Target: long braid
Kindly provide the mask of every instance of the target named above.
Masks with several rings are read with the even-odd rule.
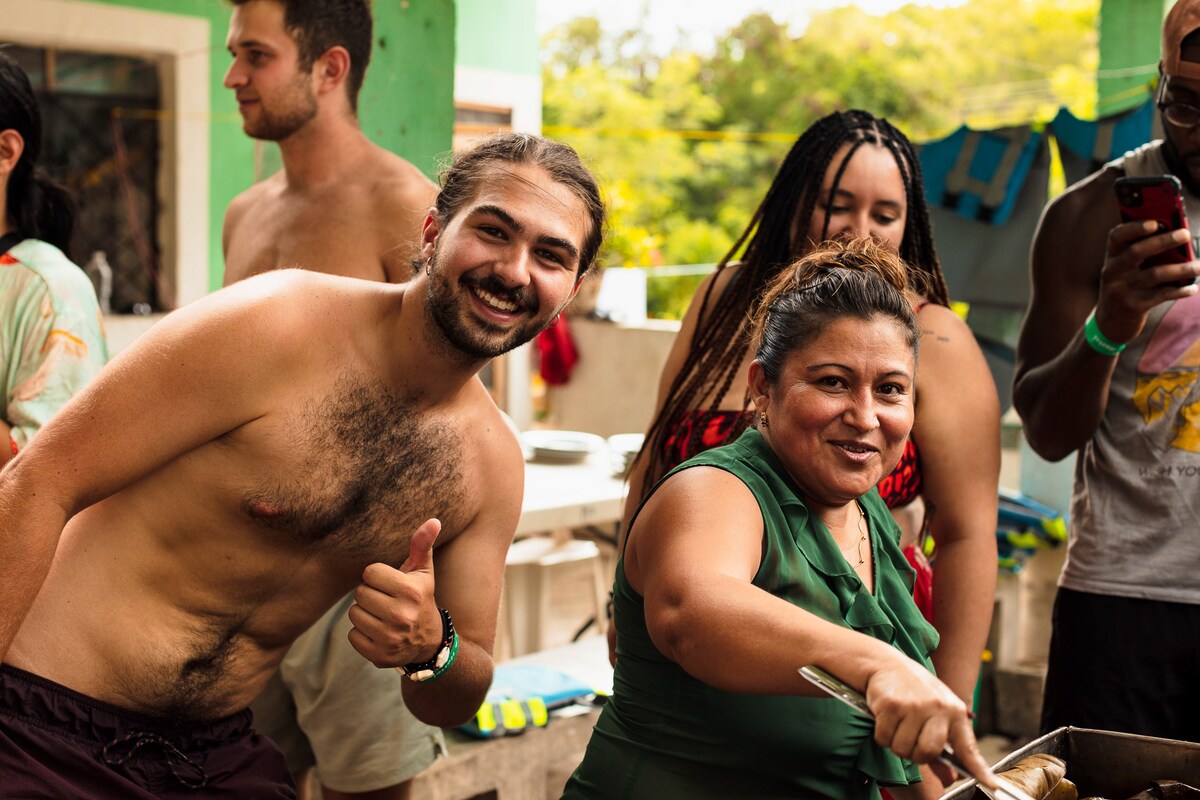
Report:
[[[886,120],[880,119],[877,123],[881,132],[880,143],[892,153],[901,171],[906,190],[907,210],[906,226],[899,253],[915,272],[919,273],[918,283],[930,301],[947,307],[950,303],[948,287],[937,256],[932,234],[932,225],[923,189],[923,180],[919,159],[913,146],[903,134]]]
[[[822,181],[837,151],[848,142],[855,149],[866,142],[886,147],[896,160],[905,184],[908,211],[900,255],[923,274],[932,301],[948,305],[945,283],[933,244],[916,154],[906,137],[886,121],[857,110],[831,114],[815,122],[793,145],[767,192],[744,231],[720,262],[702,297],[697,325],[686,357],[650,427],[638,459],[648,459],[642,490],[644,496],[665,472],[667,441],[679,432],[683,418],[692,409],[702,408],[710,398],[717,402],[727,394],[748,351],[747,322],[757,307],[763,292],[777,274],[811,246],[805,234],[815,211]],[[738,272],[717,296],[713,293],[720,273],[737,262]],[[685,452],[697,452],[700,448],[701,426],[691,426]],[[836,188],[850,159],[844,158],[832,184]],[[750,400],[748,391],[743,397],[742,414],[747,417]],[[827,235],[830,217],[826,208],[822,231]]]

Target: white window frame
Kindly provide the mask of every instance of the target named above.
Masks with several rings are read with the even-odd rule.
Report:
[[[74,0],[0,0],[0,19],[4,20],[0,40],[33,47],[47,47],[135,56],[155,60],[161,73],[163,114],[160,119],[159,202],[158,237],[166,298],[181,306],[208,293],[210,219],[209,212],[211,37],[208,19]],[[111,315],[105,320],[111,348],[114,353],[150,326],[157,317]]]

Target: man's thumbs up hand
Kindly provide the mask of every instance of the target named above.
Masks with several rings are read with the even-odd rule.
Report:
[[[434,595],[433,547],[441,529],[440,520],[430,518],[412,534],[408,556],[398,570],[380,562],[368,565],[363,572],[363,581],[355,591],[355,604],[347,612],[353,627],[348,636],[353,647],[377,667],[386,668],[427,661],[436,655],[442,643],[442,621]]]
[[[421,525],[414,533],[411,539],[409,556],[399,569],[405,573],[421,572],[427,573],[432,580],[434,567],[433,560],[433,552],[434,544],[441,530],[441,523],[436,519],[430,519]]]

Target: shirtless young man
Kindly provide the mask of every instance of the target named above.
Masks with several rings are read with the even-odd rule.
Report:
[[[435,202],[437,187],[407,161],[369,142],[357,124],[356,105],[372,43],[372,19],[366,0],[242,0],[234,5],[226,42],[232,58],[224,84],[235,93],[247,135],[279,143],[284,169],[240,194],[227,209],[224,233],[225,285],[268,270],[291,266],[353,277],[394,282],[408,279],[419,245],[425,213]],[[444,747],[441,728],[418,721],[403,705],[401,676],[390,670],[379,670],[356,653],[346,639],[353,596],[347,594],[296,640],[260,697],[252,705],[255,729],[279,745],[302,800],[309,797],[310,778],[315,774],[326,800],[403,800],[409,796],[411,778],[429,766]]]
[[[277,271],[241,282],[174,312],[122,353],[0,473],[0,731],[0,797],[196,797],[195,791],[239,797],[291,797],[290,781],[275,747],[249,731],[247,704],[262,688],[293,639],[356,584],[350,641],[378,667],[415,666],[455,651],[441,608],[452,614],[457,653],[432,681],[404,680],[405,704],[422,720],[459,725],[477,710],[488,687],[504,558],[519,515],[524,480],[521,451],[475,373],[490,359],[534,337],[569,302],[600,244],[604,210],[594,181],[570,148],[535,137],[507,133],[455,158],[421,236],[423,269],[406,285],[362,281],[298,270]]]
[[[285,265],[362,278],[395,282],[408,279],[422,222],[438,189],[415,165],[369,141],[357,123],[357,100],[371,53],[372,23],[366,0],[235,0],[226,44],[234,58],[223,83],[235,93],[245,133],[256,139],[278,142],[284,169],[238,195],[226,210],[223,234],[226,284]]]

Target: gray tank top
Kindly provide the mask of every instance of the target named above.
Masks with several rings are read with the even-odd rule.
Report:
[[[1173,602],[1200,603],[1200,311],[1200,294],[1153,309],[1142,332],[1119,356],[1104,417],[1090,441],[1081,450],[1076,464],[1068,555],[1059,585],[1078,591]],[[1140,147],[1111,163],[1132,177],[1170,174],[1157,141]],[[1185,189],[1185,207],[1193,236],[1200,231],[1200,200]]]

